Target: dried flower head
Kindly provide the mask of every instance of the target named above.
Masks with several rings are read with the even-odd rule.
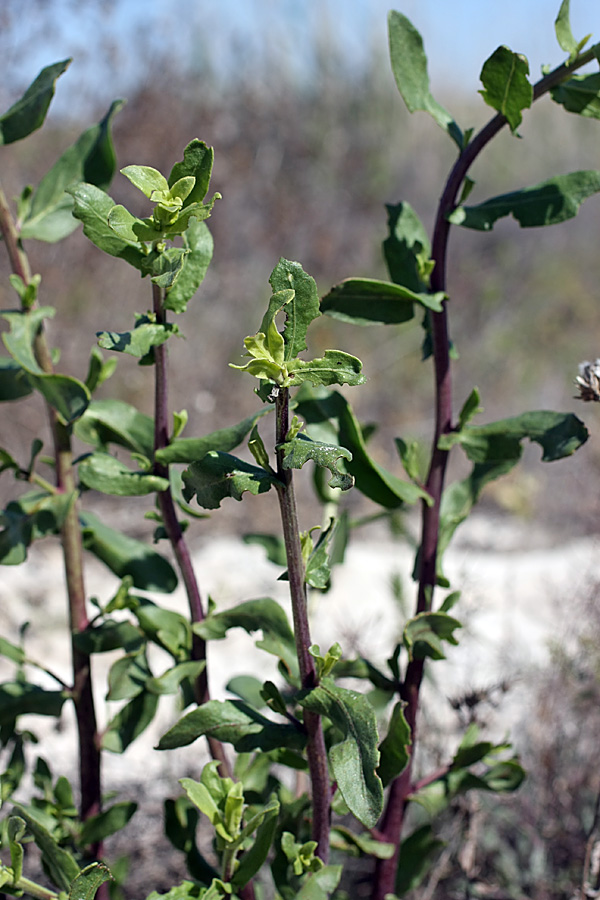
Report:
[[[580,392],[576,398],[585,401],[593,401],[600,402],[600,358],[593,363],[586,361],[582,362],[579,366],[579,376],[574,380]]]

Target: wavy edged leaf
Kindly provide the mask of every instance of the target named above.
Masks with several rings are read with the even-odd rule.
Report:
[[[442,303],[448,296],[444,293],[416,293],[408,288],[398,284],[370,279],[348,279],[334,286],[322,300],[321,307],[323,313],[337,319],[359,325],[398,324],[411,320],[414,315],[414,304],[439,312],[442,308]]]
[[[152,493],[166,491],[169,487],[169,480],[152,474],[132,471],[117,459],[109,454],[97,452],[88,456],[79,464],[78,471],[80,479],[86,487],[108,495],[117,496],[142,496]]]
[[[320,315],[319,296],[314,279],[304,271],[299,263],[287,260],[282,257],[272,272],[269,279],[274,295],[284,291],[294,290],[294,296],[282,308],[280,304],[278,309],[283,309],[286,319],[283,335],[285,343],[285,361],[296,360],[297,355],[306,349],[306,333],[311,322]],[[270,308],[262,322],[273,320],[275,312]],[[265,328],[261,325],[261,330],[266,334]]]
[[[153,419],[137,410],[137,408],[123,401],[112,399],[92,401],[75,426],[75,435],[81,440],[99,449],[105,449],[110,443],[125,447],[131,451],[151,459],[153,454],[154,434],[154,426]]]
[[[70,58],[45,67],[41,71],[19,100],[8,109],[0,118],[0,145],[11,143],[24,138],[42,126],[55,90],[55,82],[66,70],[71,62]]]
[[[232,744],[237,752],[268,751],[280,748],[302,749],[307,741],[305,735],[294,727],[273,722],[241,701],[234,700],[220,701],[212,700],[186,715],[161,737],[157,749],[166,750],[188,745],[204,734],[221,741]]]
[[[111,134],[112,118],[125,105],[122,99],[112,103],[107,113],[99,123],[86,130],[79,138],[58,160],[44,177],[33,195],[28,213],[20,230],[21,239],[31,238],[54,243],[64,238],[77,228],[78,222],[73,216],[73,197],[64,192],[68,186],[81,182],[87,182],[105,190],[111,182],[115,169],[115,153]]]
[[[443,643],[444,641],[452,645],[458,645],[458,641],[454,636],[454,631],[462,626],[459,621],[442,612],[424,612],[418,614],[406,623],[403,633],[403,640],[410,660],[430,658],[436,660],[445,659]]]
[[[200,460],[194,463],[181,474],[184,484],[183,496],[187,503],[195,497],[199,505],[207,509],[214,509],[219,507],[222,500],[229,497],[240,501],[244,492],[248,491],[255,495],[263,493],[279,482],[276,477],[268,473],[264,469],[254,466],[226,453],[210,451]]]
[[[312,460],[319,466],[329,469],[332,476],[329,481],[330,487],[340,489],[344,491],[351,489],[354,482],[353,478],[338,468],[338,460],[343,459],[350,461],[353,455],[347,448],[312,440],[309,436],[301,433],[291,440],[279,445],[276,449],[283,451],[282,465],[284,469],[301,469],[307,461]]]
[[[429,113],[439,126],[447,132],[461,150],[463,146],[462,132],[450,114],[434,99],[430,91],[426,56],[421,35],[408,19],[399,12],[393,10],[388,13],[388,31],[391,66],[398,89],[410,113],[419,110]]]
[[[124,752],[131,743],[146,729],[153,719],[158,706],[158,695],[144,690],[125,705],[113,718],[108,724],[102,735],[101,744],[103,749],[119,754]]]
[[[453,224],[477,230],[490,231],[498,219],[510,215],[523,227],[536,227],[557,224],[576,216],[582,202],[600,190],[600,170],[583,170],[565,175],[560,175],[530,187],[492,198],[476,206],[459,206],[448,216],[448,220]]]
[[[287,366],[288,374],[287,385],[298,386],[307,381],[316,386],[338,384],[358,385],[366,382],[366,378],[362,373],[362,362],[357,358],[340,350],[325,350],[324,357],[317,358],[310,360],[297,359],[290,360]]]
[[[589,118],[600,119],[600,72],[587,75],[576,75],[567,81],[563,82],[551,90],[551,97],[557,103],[563,106],[566,110]]]
[[[81,183],[67,188],[67,192],[73,196],[74,202],[73,215],[83,222],[83,230],[85,235],[100,249],[112,256],[123,259],[140,271],[143,270],[147,254],[139,241],[130,241],[118,236],[108,223],[109,215],[116,205],[110,196],[92,184],[86,183]]]
[[[383,808],[383,787],[376,770],[379,763],[378,736],[374,709],[364,695],[338,686],[330,678],[324,678],[319,685],[299,700],[302,707],[330,719],[343,735],[343,740],[329,748],[329,755],[333,776],[350,811],[368,828],[375,827]]]
[[[529,73],[529,66],[525,57],[512,51],[507,46],[499,46],[483,65],[480,78],[485,90],[480,92],[486,103],[505,117],[513,133],[515,133],[522,120],[522,110],[531,107],[533,99],[533,88],[527,77]]]
[[[94,862],[83,869],[74,880],[71,885],[68,896],[69,900],[93,900],[98,890],[103,883],[114,879],[108,867],[102,863]]]
[[[187,230],[182,234],[183,247],[185,254],[183,267],[175,282],[167,291],[163,307],[176,313],[186,312],[187,304],[197,291],[205,276],[213,254],[213,238],[205,222],[195,219],[189,222]]]
[[[53,882],[60,890],[68,892],[71,884],[81,872],[79,866],[70,852],[60,847],[49,831],[36,816],[35,810],[31,808],[26,808],[20,804],[14,803],[14,807],[20,817],[26,822],[29,832],[33,835],[36,845],[41,851],[43,865]]]
[[[83,532],[84,547],[104,563],[120,578],[130,574],[137,589],[170,593],[177,587],[177,577],[173,568],[167,560],[143,543],[104,525],[98,517],[88,512],[79,514]]]
[[[101,348],[117,352],[123,352],[137,358],[145,358],[154,346],[159,346],[166,342],[171,336],[179,334],[179,329],[177,325],[171,323],[159,324],[146,315],[136,315],[137,320],[133,331],[121,333],[107,332],[97,332],[98,344]]]
[[[173,463],[189,463],[199,461],[211,450],[224,452],[228,452],[239,445],[257,422],[262,417],[274,408],[269,405],[235,425],[218,430],[200,438],[177,438],[166,447],[157,451],[155,457],[158,462],[167,465]]]

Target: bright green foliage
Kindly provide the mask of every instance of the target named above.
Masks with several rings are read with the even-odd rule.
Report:
[[[459,207],[450,214],[449,219],[451,223],[478,230],[490,231],[498,219],[511,214],[522,227],[535,227],[557,224],[576,216],[582,202],[600,190],[600,172],[595,170],[585,170],[555,177],[531,187],[492,198],[476,206]]]
[[[575,60],[582,49],[588,42],[591,35],[588,35],[578,42],[573,35],[570,20],[570,0],[563,0],[559,12],[555,21],[555,31],[558,42],[561,48],[569,54],[568,62],[571,63]]]
[[[268,326],[278,312],[279,301],[275,299],[284,292],[294,291],[281,306],[286,318],[283,334],[285,345],[285,361],[293,359],[306,349],[306,333],[311,321],[319,316],[319,297],[314,279],[304,272],[300,264],[281,258],[271,274],[269,281],[272,287],[273,295],[270,306],[261,326],[261,330]]]
[[[42,126],[50,103],[54,94],[56,79],[65,72],[72,60],[68,59],[44,68],[19,100],[6,112],[0,118],[0,145],[11,143],[24,138]]]
[[[108,867],[101,863],[93,863],[83,869],[72,882],[69,892],[69,900],[93,900],[100,886],[104,883],[113,879],[113,877]]]
[[[409,111],[423,110],[429,113],[440,127],[444,129],[462,150],[463,137],[460,129],[452,117],[433,97],[430,91],[426,57],[421,36],[417,30],[407,18],[399,12],[392,10],[388,15],[388,25],[390,56],[392,69],[397,86]]]
[[[525,57],[520,54],[515,53],[505,46],[500,46],[485,63],[482,69],[480,77],[485,89],[480,91],[486,103],[505,117],[513,133],[515,133],[522,120],[522,110],[531,106],[533,98],[533,88],[527,77],[529,73],[529,66]]]
[[[342,739],[330,748],[329,757],[333,776],[348,808],[365,827],[374,827],[383,809],[383,789],[381,781],[375,773],[379,761],[378,738],[374,709],[364,695],[338,686],[329,678],[324,678],[318,686],[300,699],[301,706],[329,718],[342,735]]]
[[[352,460],[352,454],[346,448],[312,440],[308,435],[302,433],[277,448],[283,450],[283,467],[287,469],[293,468],[300,469],[308,460],[312,460],[319,466],[328,468],[332,475],[328,485],[333,488],[338,488],[344,491],[349,490],[353,485],[353,478],[341,471],[337,464],[339,459]]]

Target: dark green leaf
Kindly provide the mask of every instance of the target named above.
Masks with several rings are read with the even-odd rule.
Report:
[[[410,757],[409,747],[412,743],[410,727],[406,721],[403,710],[405,704],[399,701],[394,707],[386,736],[380,745],[380,762],[377,771],[385,787],[398,775],[405,769]]]
[[[600,119],[600,72],[587,75],[576,75],[551,90],[552,99],[564,107],[567,111],[591,118]]]
[[[0,145],[8,144],[26,137],[41,126],[44,122],[49,105],[53,97],[57,78],[64,73],[72,60],[67,59],[46,67],[42,70],[20,99],[6,112],[0,118]]]
[[[531,187],[492,198],[476,206],[458,207],[447,217],[451,223],[472,229],[490,231],[497,220],[505,216],[512,215],[522,227],[536,227],[560,223],[576,216],[582,202],[600,190],[600,171],[592,170],[585,170],[555,177]]]
[[[156,452],[156,458],[158,462],[167,465],[171,463],[187,463],[199,461],[211,450],[228,452],[238,446],[260,418],[272,409],[271,405],[246,418],[236,425],[218,430],[200,438],[179,438],[173,441],[166,447]]]
[[[397,285],[401,285],[418,295],[426,293],[429,283],[430,256],[431,250],[428,236],[423,225],[409,203],[403,201],[397,205],[387,205],[389,235],[383,243],[384,255],[391,280]],[[393,308],[404,309],[408,313],[409,305],[400,303],[393,304],[388,300],[385,305]],[[407,319],[412,318],[407,314]]]
[[[91,394],[109,378],[113,374],[118,361],[114,358],[110,358],[105,361],[102,355],[97,347],[92,347],[90,357],[88,372],[85,382],[86,386]]]
[[[329,755],[333,776],[350,811],[368,828],[375,827],[383,808],[383,786],[376,772],[379,761],[378,738],[375,714],[373,708],[366,697],[354,691],[338,687],[330,678],[324,678],[320,684],[301,699],[300,704],[304,708],[328,717],[343,735],[343,740],[330,748]]]
[[[151,459],[153,454],[154,432],[154,423],[152,418],[140,412],[133,406],[120,400],[106,399],[91,402],[84,415],[75,425],[75,434],[79,439],[100,449],[104,449],[108,444],[113,443],[125,447],[134,452]]]
[[[80,520],[83,528],[84,546],[110,568],[120,579],[127,575],[132,575],[134,587],[144,590],[171,593],[177,587],[177,577],[171,565],[166,559],[144,544],[104,525],[98,517],[91,513],[80,513]]]
[[[22,563],[27,558],[27,549],[34,540],[59,533],[67,515],[76,497],[76,493],[49,494],[42,490],[36,490],[21,496],[18,501],[11,502],[0,514],[0,562],[5,565],[13,565]]]
[[[533,99],[533,88],[528,79],[529,66],[525,57],[511,51],[507,46],[500,46],[484,64],[480,77],[484,90],[480,91],[486,103],[505,117],[511,129],[515,133],[522,120],[522,110],[531,106]]]
[[[440,127],[446,131],[462,151],[463,137],[460,129],[452,117],[433,97],[430,92],[426,58],[421,35],[408,19],[400,13],[392,10],[388,15],[389,46],[392,69],[397,86],[409,111],[423,110],[429,113]]]
[[[246,490],[255,495],[266,492],[277,482],[276,478],[261,468],[252,465],[229,454],[210,450],[201,460],[193,463],[182,475],[184,486],[183,493],[184,499],[188,502],[195,496],[199,505],[207,509],[214,509],[219,507],[222,500],[230,496],[239,501]]]
[[[5,401],[12,401],[27,396],[32,393],[33,389],[31,383],[22,367],[12,358],[2,356],[0,359],[0,402]]]
[[[177,612],[163,608],[149,600],[139,597],[133,610],[138,619],[140,626],[149,639],[157,643],[165,649],[179,662],[188,659],[192,644],[191,627],[188,619]]]
[[[358,385],[366,382],[366,378],[361,374],[362,364],[358,358],[339,350],[325,350],[324,357],[309,360],[297,359],[291,360],[287,367],[289,374],[289,384],[296,387],[309,380],[314,385],[324,385],[339,384]]]
[[[22,876],[24,850],[21,842],[25,834],[26,828],[26,823],[20,816],[10,816],[7,823],[7,833],[10,851],[12,872],[12,882],[16,884],[21,880]]]
[[[100,886],[107,881],[113,880],[113,876],[107,866],[102,863],[94,862],[86,867],[79,873],[70,886],[69,895],[69,900],[93,900]]]
[[[163,308],[179,313],[185,312],[188,302],[197,291],[204,278],[213,255],[213,240],[206,224],[202,221],[192,220],[183,235],[183,248],[187,251],[182,272],[179,275],[175,283],[167,292]]]
[[[269,279],[274,295],[281,291],[291,290],[295,292],[294,297],[282,308],[287,319],[283,333],[285,344],[285,362],[295,360],[299,353],[307,349],[306,344],[306,335],[308,327],[312,321],[320,315],[318,291],[314,279],[305,272],[299,263],[280,258]],[[265,322],[273,318],[273,312],[270,308],[264,319],[260,330],[266,334]]]
[[[400,897],[419,886],[432,865],[433,859],[444,846],[443,842],[433,836],[431,825],[424,825],[411,833],[401,844],[395,886],[396,893]]]
[[[51,242],[59,241],[76,229],[78,223],[73,216],[73,197],[64,192],[68,186],[85,181],[104,189],[110,184],[115,168],[115,154],[110,131],[113,117],[125,105],[123,100],[114,101],[102,121],[85,131],[80,137],[59,159],[42,180],[33,196],[28,213],[21,228],[20,235],[23,239],[31,238]]]
[[[133,331],[121,333],[111,332],[97,332],[98,344],[102,349],[126,353],[137,358],[145,357],[154,346],[159,346],[166,342],[171,336],[179,334],[179,329],[177,325],[171,323],[161,324],[151,320],[148,316],[136,316],[137,320]]]
[[[462,627],[460,622],[445,613],[437,612],[425,612],[418,614],[406,623],[403,634],[404,644],[411,660],[428,658],[437,659],[445,659],[443,640],[456,646],[458,642],[453,633],[455,629]]]
[[[142,271],[146,258],[146,251],[139,242],[128,241],[118,236],[108,223],[109,215],[115,204],[111,197],[103,191],[91,184],[81,183],[66,190],[74,197],[73,215],[82,221],[84,233],[92,242],[102,250],[112,256],[123,259],[139,270]]]
[[[144,691],[124,706],[108,724],[102,736],[101,745],[103,749],[116,753],[122,753],[147,727],[154,717],[158,704],[158,695]]]
[[[359,325],[396,324],[408,321],[414,317],[414,303],[439,312],[447,295],[441,291],[435,294],[423,293],[416,293],[408,288],[394,283],[367,279],[348,279],[334,286],[322,300],[321,306],[322,312],[334,318]]]
[[[168,479],[142,472],[133,472],[126,466],[110,454],[96,452],[85,458],[79,465],[79,476],[81,480],[87,487],[105,494],[117,496],[139,496],[167,490],[169,486]]]
[[[152,250],[148,255],[142,270],[142,275],[149,274],[152,282],[165,290],[171,289],[176,283],[183,270],[188,250],[180,247],[168,247],[162,250]]]
[[[137,810],[137,802],[123,801],[115,804],[101,813],[85,820],[80,836],[80,843],[85,846],[101,841],[124,828]]]
[[[512,759],[496,763],[481,777],[488,789],[496,793],[516,791],[519,787],[527,775],[517,759]]]
[[[350,489],[353,485],[353,478],[339,469],[338,464],[339,459],[352,460],[352,453],[344,447],[336,446],[313,440],[307,435],[300,433],[294,438],[277,447],[277,449],[283,451],[283,468],[288,469],[292,468],[301,469],[308,460],[312,460],[319,466],[329,469],[332,476],[329,482],[330,487],[339,488],[344,491]]]
[[[28,714],[43,715],[58,718],[67,696],[64,692],[43,690],[40,686],[26,682],[5,682],[0,685],[0,725],[9,724],[18,716]]]
[[[79,867],[71,853],[60,847],[47,829],[36,816],[36,812],[31,806],[27,809],[15,802],[14,806],[20,817],[24,819],[30,832],[34,837],[37,847],[41,850],[44,867],[52,880],[62,891],[69,891],[70,885],[77,877],[80,871]]]
[[[106,699],[110,701],[128,700],[140,694],[146,687],[147,683],[152,676],[148,663],[145,646],[116,660],[111,667],[108,677],[108,693]],[[129,624],[125,622],[119,625]]]
[[[208,191],[214,158],[214,150],[203,142],[195,138],[185,147],[183,160],[174,165],[168,179],[169,188],[182,178],[188,176],[193,176],[195,180],[194,188],[184,201],[184,208],[193,203],[201,202]]]
[[[137,651],[144,642],[144,637],[140,630],[127,620],[118,622],[110,618],[98,624],[74,635],[74,640],[78,649],[87,654],[106,652],[118,649],[123,649],[127,652]]]
[[[301,750],[304,746],[306,739],[304,734],[292,726],[278,724],[268,719],[241,701],[234,700],[220,701],[212,700],[187,714],[161,738],[157,749],[166,750],[188,745],[204,734],[231,744],[238,752],[267,751],[283,747]]]

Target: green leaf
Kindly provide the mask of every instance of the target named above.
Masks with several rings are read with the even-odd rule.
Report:
[[[260,811],[264,814],[261,824],[257,828],[251,845],[241,858],[232,878],[232,885],[235,890],[240,890],[257,874],[265,862],[272,846],[278,822],[279,802],[274,799],[269,808]]]
[[[171,565],[166,559],[144,544],[104,525],[98,517],[90,512],[80,513],[80,519],[83,530],[84,547],[102,561],[120,578],[130,575],[133,579],[133,584],[138,589],[171,593],[177,587],[177,577]]]
[[[101,740],[101,745],[103,749],[116,753],[123,753],[127,748],[148,726],[153,719],[158,705],[158,696],[148,691],[143,691],[126,704],[107,725]]]
[[[378,740],[375,712],[367,698],[357,692],[339,687],[330,678],[324,678],[322,682],[300,700],[301,707],[328,717],[343,735],[343,740],[330,748],[329,755],[333,776],[350,811],[368,828],[375,827],[383,808],[383,789],[381,781],[376,772],[379,761]]]
[[[383,468],[368,454],[361,427],[346,399],[336,391],[326,392],[318,390],[304,393],[297,404],[296,413],[306,421],[309,435],[314,427],[318,428],[324,421],[330,421],[334,424],[338,445],[348,448],[353,458],[345,463],[345,467],[355,480],[355,487],[376,503],[389,509],[401,506],[403,502],[414,504],[422,498],[431,505],[432,500],[422,488],[402,480]]]
[[[152,250],[148,255],[142,269],[142,276],[149,274],[152,282],[167,291],[174,286],[183,270],[187,253],[186,249],[179,247],[167,247],[160,250]]]
[[[483,411],[480,405],[480,395],[478,389],[474,387],[464,404],[459,415],[458,427],[458,431],[462,431],[476,415]]]
[[[110,196],[92,184],[81,183],[66,189],[74,198],[73,216],[82,221],[84,234],[100,249],[112,256],[123,259],[136,268],[141,271],[147,256],[146,249],[137,241],[130,241],[118,236],[108,223],[109,215],[116,205]]]
[[[557,224],[576,216],[582,202],[600,190],[600,171],[592,170],[585,170],[564,175],[560,175],[530,187],[492,198],[476,206],[457,207],[447,218],[451,223],[476,230],[490,231],[497,220],[511,214],[522,227],[536,227]]]
[[[151,199],[154,191],[168,193],[169,187],[166,179],[160,172],[153,168],[146,166],[130,165],[120,170],[121,174],[128,178],[131,183],[137,188],[144,193],[147,198]]]
[[[26,823],[20,816],[10,816],[7,823],[7,834],[10,851],[13,883],[18,883],[22,877],[24,850],[21,842],[25,834],[26,828]]]
[[[25,653],[22,647],[13,644],[6,639],[0,636],[0,656],[4,657],[20,665],[24,663],[26,658]]]
[[[96,400],[89,405],[84,414],[77,422],[74,430],[77,438],[99,449],[104,449],[112,443],[126,448],[149,459],[153,457],[154,431],[154,423],[152,418],[140,412],[132,405],[116,399]]]
[[[149,679],[145,687],[150,691],[159,695],[175,694],[178,690],[183,682],[187,680],[194,682],[204,670],[206,666],[206,660],[197,661],[189,660],[177,664],[159,676]]]
[[[398,896],[402,897],[409,891],[418,887],[431,867],[433,860],[444,846],[444,842],[434,837],[430,825],[424,825],[414,831],[406,838],[401,843],[396,879],[395,889]]]
[[[142,632],[129,621],[118,621],[108,619],[95,626],[89,626],[85,631],[75,634],[73,639],[78,649],[89,656],[94,653],[109,652],[120,648],[128,652],[138,651],[145,642]],[[121,660],[117,660],[115,666],[119,665],[122,670],[123,664]]]
[[[403,634],[403,640],[409,656],[410,660],[427,658],[438,659],[445,659],[443,641],[457,646],[458,642],[453,633],[455,629],[462,627],[460,622],[445,613],[437,612],[424,612],[418,614],[406,623]]]
[[[244,492],[248,491],[255,495],[268,491],[272,485],[278,483],[277,479],[262,468],[254,466],[226,453],[210,450],[201,460],[193,463],[182,474],[184,486],[183,493],[184,499],[188,502],[195,496],[199,505],[208,509],[217,509],[224,498],[231,497],[240,501]]]
[[[21,496],[18,501],[11,501],[4,510],[0,512],[0,563],[7,565],[21,564],[27,557],[27,549],[34,540],[59,533],[76,496],[75,492],[52,495],[40,489]]]
[[[394,707],[386,736],[380,745],[380,761],[377,772],[382,781],[384,788],[407,767],[410,757],[409,749],[412,743],[411,731],[403,712],[405,704],[401,702],[397,702]]]
[[[107,220],[109,228],[123,241],[132,244],[157,241],[163,236],[164,231],[152,218],[141,219],[132,215],[123,205],[114,205],[109,209]]]
[[[33,390],[32,385],[26,374],[25,370],[12,358],[2,356],[0,359],[0,402],[16,400],[31,394]]]
[[[419,110],[428,112],[440,127],[447,132],[462,151],[463,145],[463,137],[460,129],[452,117],[433,97],[430,91],[426,57],[421,35],[408,19],[400,13],[392,10],[388,15],[389,46],[392,71],[399,91],[410,113]]]
[[[323,385],[340,384],[356,385],[365,383],[366,379],[362,373],[362,362],[357,358],[340,350],[325,350],[324,357],[309,360],[299,359],[292,359],[287,365],[289,376],[287,380],[288,385],[297,386],[309,380],[314,385]]]
[[[294,290],[294,297],[282,307],[286,320],[283,334],[285,345],[285,361],[295,360],[299,353],[307,349],[305,340],[308,327],[312,321],[320,315],[319,296],[314,279],[305,272],[299,263],[280,258],[269,279],[274,296],[283,291]],[[263,326],[275,317],[270,306],[260,330],[266,334],[268,328]]]
[[[157,461],[163,464],[196,462],[204,458],[210,450],[228,452],[239,445],[261,417],[272,410],[273,406],[269,406],[246,418],[239,423],[230,427],[218,430],[200,438],[180,438],[173,441],[166,447],[157,451],[155,457]]]
[[[348,279],[334,286],[323,299],[321,305],[322,312],[337,319],[359,325],[398,324],[413,319],[415,303],[438,312],[442,310],[442,303],[448,296],[444,293],[416,293],[408,288],[397,284],[371,279]]]
[[[529,66],[525,56],[512,52],[507,46],[499,46],[483,65],[480,78],[485,90],[480,91],[486,103],[505,117],[513,133],[515,133],[522,120],[522,110],[531,106],[533,99],[533,88],[527,77],[529,73]]]
[[[137,803],[128,801],[122,801],[85,820],[80,836],[80,843],[85,846],[102,841],[124,828],[132,818],[137,809]]]
[[[137,358],[145,357],[154,346],[159,346],[166,342],[171,336],[179,334],[179,329],[177,325],[171,323],[159,324],[146,315],[136,315],[136,323],[133,331],[121,333],[109,332],[97,332],[98,344],[102,349],[126,353]]]
[[[144,633],[153,641],[163,647],[179,662],[189,659],[192,644],[191,627],[187,618],[174,611],[166,609],[144,598],[136,598],[134,612]]]
[[[328,865],[311,874],[307,879],[300,890],[295,896],[294,900],[326,900],[338,886],[342,873],[342,865]]]
[[[244,602],[228,610],[218,613],[209,613],[204,620],[193,624],[193,632],[206,640],[224,639],[229,629],[238,627],[243,628],[249,635],[260,629],[263,633],[263,640],[256,643],[258,647],[282,659],[290,671],[296,671],[296,649],[294,635],[284,611],[276,601],[268,597]]]
[[[55,718],[59,717],[64,703],[67,698],[66,693],[59,691],[47,691],[35,684],[20,682],[5,682],[0,685],[0,725],[10,724],[18,716],[28,714],[49,716]]]
[[[283,725],[273,722],[241,701],[235,700],[218,701],[212,700],[189,713],[181,719],[160,739],[157,749],[166,750],[188,745],[204,734],[221,741],[232,744],[237,752],[268,751],[282,747],[300,750],[304,747],[306,739],[303,733],[290,725]]]
[[[205,222],[192,220],[182,236],[183,248],[186,252],[183,268],[174,285],[168,289],[163,307],[176,313],[184,313],[189,301],[197,291],[205,276],[213,254],[213,239]]]
[[[569,54],[569,62],[573,61],[577,55],[579,48],[578,43],[573,35],[570,22],[570,0],[563,0],[555,22],[555,33],[560,47]]]
[[[132,471],[117,459],[109,454],[97,452],[86,457],[79,465],[78,471],[81,481],[89,488],[108,495],[119,496],[140,496],[167,490],[169,486],[169,479],[150,474]]]
[[[194,188],[184,202],[184,208],[193,203],[202,202],[208,191],[214,158],[214,150],[203,142],[195,138],[185,147],[183,160],[174,165],[168,179],[168,184],[170,188],[183,177],[190,176],[195,178]]]
[[[148,680],[153,676],[148,664],[145,643],[141,648],[118,659],[111,666],[108,677],[108,693],[106,699],[110,701],[128,700],[140,694],[146,687]],[[138,631],[135,637],[139,640],[140,636]]]
[[[551,90],[551,95],[553,100],[564,107],[567,111],[591,118],[600,119],[600,72],[587,75],[575,75],[570,80],[563,82]]]
[[[71,884],[79,874],[80,870],[78,865],[71,853],[60,847],[45,826],[38,819],[35,812],[31,807],[27,809],[15,802],[14,807],[21,818],[25,820],[29,831],[33,835],[37,847],[41,850],[43,866],[53,882],[62,891],[68,892]]]
[[[20,231],[21,239],[31,238],[55,243],[73,232],[79,223],[73,216],[73,198],[65,192],[68,186],[85,181],[104,190],[110,184],[115,168],[115,154],[110,131],[113,117],[125,105],[123,100],[113,102],[104,118],[97,124],[88,129],[58,160],[41,181],[33,196],[28,212]]]
[[[264,550],[268,561],[273,563],[279,567],[286,566],[287,560],[284,541],[282,537],[277,535],[258,533],[249,533],[242,536],[243,542],[250,545],[255,544],[261,546]]]
[[[422,223],[408,202],[402,202],[396,205],[387,205],[389,235],[383,243],[384,255],[391,280],[397,285],[401,285],[418,295],[427,291],[431,266],[430,258],[431,250],[428,236]],[[400,303],[393,305],[389,301],[385,304],[389,307],[401,307]],[[405,309],[407,313],[409,308],[407,303]]]
[[[343,840],[342,850],[350,855],[358,856],[359,855],[372,856],[378,859],[390,859],[394,855],[395,849],[394,844],[381,842],[371,837],[370,832],[365,832],[361,834],[356,834],[349,829],[339,825],[335,825],[332,829],[332,848],[336,844],[338,839]]]
[[[113,876],[107,866],[102,863],[94,862],[83,869],[77,876],[71,884],[68,896],[70,900],[93,900],[100,886],[107,881],[113,880]]]
[[[280,445],[275,448],[284,452],[282,463],[284,469],[301,469],[308,460],[312,460],[319,466],[329,469],[332,476],[329,482],[330,487],[339,488],[344,491],[349,490],[353,485],[353,478],[340,470],[337,464],[339,459],[352,460],[352,453],[344,447],[336,446],[313,440],[305,434],[300,433],[292,440]]]
[[[26,137],[42,125],[54,93],[56,79],[65,72],[72,59],[67,59],[44,68],[39,74],[20,99],[6,112],[0,118],[0,145],[11,143]]]
[[[91,394],[107,380],[114,373],[117,363],[116,358],[111,358],[105,361],[97,347],[92,347],[90,357],[88,372],[85,382],[86,386]]]

